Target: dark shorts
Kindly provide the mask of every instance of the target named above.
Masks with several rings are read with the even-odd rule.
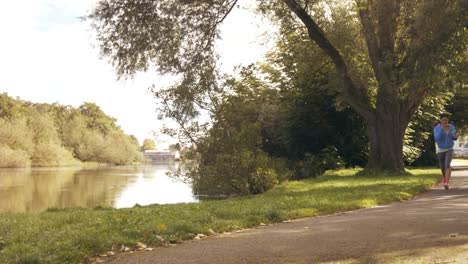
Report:
[[[451,160],[452,162],[453,152],[454,152],[453,149],[450,149],[450,150],[443,152],[441,152],[437,153],[439,161],[440,168],[445,170],[446,169],[450,168]]]

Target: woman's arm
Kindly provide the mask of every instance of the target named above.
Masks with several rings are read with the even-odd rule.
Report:
[[[458,135],[455,129],[454,125],[451,125],[450,132],[451,135],[454,140],[457,140],[458,139]]]

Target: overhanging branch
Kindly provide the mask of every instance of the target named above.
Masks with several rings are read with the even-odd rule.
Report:
[[[352,107],[361,115],[368,120],[374,117],[372,106],[371,108],[368,96],[364,87],[355,85],[351,78],[345,62],[339,51],[335,48],[327,38],[322,30],[309,15],[304,8],[299,5],[295,0],[283,0],[290,10],[294,12],[307,28],[309,36],[331,59],[335,65],[343,85],[343,93],[348,103]]]

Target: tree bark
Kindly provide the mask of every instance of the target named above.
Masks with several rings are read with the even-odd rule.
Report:
[[[368,122],[369,152],[369,158],[365,169],[370,172],[379,171],[395,172],[399,173],[404,172],[403,153],[403,140],[405,131],[408,124],[406,121],[402,120],[397,116],[393,116],[384,115],[386,116],[377,115],[376,120]]]

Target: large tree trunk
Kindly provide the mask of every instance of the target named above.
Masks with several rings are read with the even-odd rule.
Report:
[[[393,61],[387,57],[385,62],[376,63],[375,73],[378,77],[378,87],[376,107],[373,117],[368,119],[369,157],[366,170],[373,171],[404,172],[403,151],[403,147],[404,135],[411,116],[408,111],[404,102],[399,99],[398,92],[399,88],[396,82],[396,74],[393,65]],[[374,61],[378,60],[374,57]]]
[[[403,153],[403,139],[407,124],[397,116],[387,116],[383,117],[381,116],[368,123],[369,151],[369,158],[365,169],[370,172],[375,171],[400,172],[404,172]]]

